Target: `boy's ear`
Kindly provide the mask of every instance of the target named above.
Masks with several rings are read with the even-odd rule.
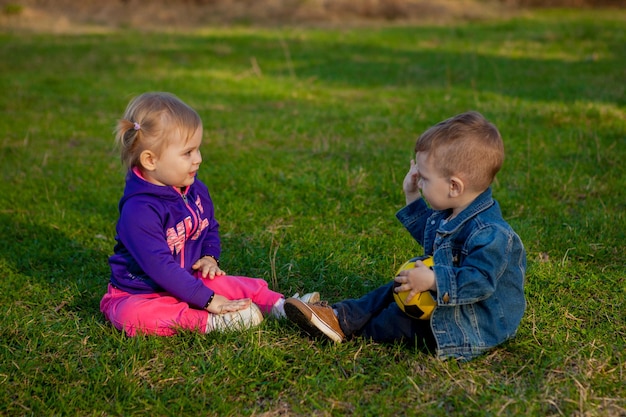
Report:
[[[449,193],[450,197],[458,197],[464,193],[465,187],[463,180],[458,177],[454,176],[450,178],[449,183]]]
[[[145,150],[141,152],[139,160],[141,165],[144,169],[148,171],[152,171],[156,169],[156,160],[157,160],[156,156],[152,151],[148,150]]]

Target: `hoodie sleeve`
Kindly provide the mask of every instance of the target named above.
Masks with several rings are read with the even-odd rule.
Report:
[[[128,251],[139,267],[149,279],[153,280],[157,285],[177,298],[197,308],[203,308],[209,299],[213,295],[213,291],[208,288],[198,279],[184,269],[176,261],[170,250],[165,233],[165,214],[156,206],[160,203],[138,198],[127,200],[121,210],[117,233],[120,241]]]

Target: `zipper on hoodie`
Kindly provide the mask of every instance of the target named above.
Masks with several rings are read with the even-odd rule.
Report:
[[[181,193],[182,198],[185,204],[185,205],[191,214],[192,220],[193,218],[192,225],[196,225],[195,226],[192,230],[186,231],[187,235],[190,237],[194,234],[199,226],[200,220],[200,218],[194,209],[189,205],[187,195]]]
[[[187,231],[185,223],[185,243],[187,238],[192,236],[195,232],[199,226],[199,221],[200,221],[199,217],[195,211],[191,208],[188,202],[188,198],[186,192],[189,190],[187,189],[184,191],[179,191],[182,198],[186,207],[189,211],[193,219],[192,224],[195,224],[197,226],[192,230]],[[186,244],[183,244],[181,251],[181,267],[185,269],[185,252]]]

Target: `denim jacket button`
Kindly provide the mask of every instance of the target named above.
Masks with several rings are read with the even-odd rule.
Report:
[[[450,299],[449,295],[447,292],[443,295],[442,300],[445,304],[449,303]]]

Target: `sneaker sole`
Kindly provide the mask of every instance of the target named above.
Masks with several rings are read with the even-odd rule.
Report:
[[[313,337],[325,336],[336,343],[341,343],[343,340],[342,336],[326,324],[320,317],[316,315],[314,311],[308,307],[306,303],[300,302],[299,306],[291,303],[285,303],[285,312],[288,317]]]

